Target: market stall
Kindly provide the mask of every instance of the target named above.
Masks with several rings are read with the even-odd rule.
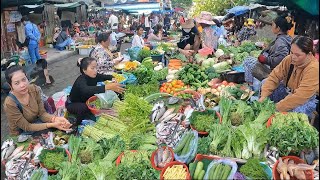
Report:
[[[202,51],[190,59],[177,52],[174,43],[163,42],[152,45],[152,49],[145,47],[136,51],[128,51],[131,61],[122,62],[116,66],[119,74],[113,74],[116,82],[127,85],[124,100],[120,101],[110,92],[99,94],[89,99],[87,104],[92,113],[96,115],[96,120],[83,120],[81,125],[73,128],[72,132],[64,133],[57,131],[38,137],[11,137],[2,144],[2,162],[5,167],[6,176],[12,178],[20,176],[33,179],[141,179],[304,179],[314,179],[318,177],[318,150],[313,151],[319,146],[319,133],[309,122],[307,115],[298,113],[276,113],[274,102],[268,99],[261,102],[253,101],[251,97],[257,94],[246,84],[239,80],[243,76],[242,61],[249,56],[257,57],[261,53],[260,43],[246,42],[237,47],[229,46],[222,46],[211,56]],[[71,121],[72,115],[65,116]],[[107,81],[100,84],[110,83]]]

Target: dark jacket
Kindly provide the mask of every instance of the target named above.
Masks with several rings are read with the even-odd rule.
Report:
[[[71,102],[73,103],[78,102],[85,103],[89,98],[95,94],[104,93],[105,91],[105,86],[97,86],[97,82],[102,82],[108,80],[110,80],[114,77],[110,75],[107,75],[97,74],[96,78],[92,78],[84,74],[81,74],[76,80],[72,87],[69,97]]]
[[[264,51],[268,53],[266,64],[270,66],[271,70],[275,68],[290,52],[291,44],[292,39],[291,36],[284,34],[279,34],[277,37]]]
[[[69,36],[66,32],[67,31],[61,31],[58,37],[57,38],[56,44],[60,44],[64,42]]]

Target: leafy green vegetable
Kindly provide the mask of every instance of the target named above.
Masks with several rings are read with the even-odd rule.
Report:
[[[140,50],[138,54],[138,59],[136,60],[140,60],[140,61],[147,57],[150,57],[151,55],[151,51],[147,49],[144,48]]]
[[[173,54],[171,57],[171,59],[178,59],[182,61],[183,62],[188,62],[188,60],[186,56],[178,52],[178,53]]]
[[[255,101],[254,101],[252,106],[254,111],[255,111],[255,117],[256,117],[254,122],[258,123],[265,124],[270,117],[274,114],[276,110],[275,103],[268,98],[266,98],[263,102]]]
[[[198,146],[197,153],[200,154],[210,154],[210,149],[209,149],[211,141],[212,143],[212,138],[209,136],[208,136],[206,137],[199,138],[198,142]]]
[[[81,174],[80,169],[80,167],[75,163],[70,163],[72,162],[64,161],[66,162],[62,162],[59,169],[59,174],[61,178],[61,179],[68,180],[76,179],[80,179]]]
[[[238,128],[242,133],[242,134],[246,141],[244,146],[245,147],[243,148],[248,150],[248,152],[245,152],[245,155],[241,154],[245,157],[242,158],[247,159],[249,155],[249,157],[255,156],[256,157],[260,157],[261,153],[263,150],[268,140],[267,131],[266,127],[261,124],[255,123],[249,123],[251,124],[246,124],[238,126]]]
[[[204,131],[208,132],[210,129],[211,125],[215,123],[219,123],[219,119],[217,116],[215,111],[211,110],[205,110],[204,112],[194,111],[189,119],[190,123],[194,126],[196,130],[200,131]]]
[[[72,160],[71,162],[73,163],[77,162],[78,158],[79,151],[80,149],[80,145],[82,140],[81,137],[77,137],[73,135],[71,135],[68,141],[70,154],[71,154]]]
[[[229,115],[233,101],[232,103],[232,100],[228,99],[225,97],[221,97],[220,101],[219,102],[220,110],[222,117],[222,124],[227,125],[231,125],[231,121],[229,117]]]
[[[150,163],[149,160],[144,160],[142,161],[135,162],[132,164],[128,164],[122,163],[118,166],[116,174],[116,179],[120,180],[127,179],[159,179],[160,174],[159,171],[156,170],[152,168]]]
[[[97,180],[114,179],[115,177],[115,166],[111,163],[113,162],[107,161],[95,161],[97,162],[89,163],[87,167],[92,171],[95,178]]]
[[[237,101],[234,101],[231,108],[230,115],[231,124],[235,126],[237,126],[245,123],[249,123],[253,121],[254,119],[254,113],[251,107],[245,101],[239,100],[235,100]]]
[[[243,53],[239,53],[235,54],[234,59],[236,63],[241,64],[243,62],[245,58],[249,56],[249,53],[247,52],[241,52]]]
[[[232,128],[229,128],[227,135],[227,141],[224,145],[224,147],[221,152],[218,153],[220,154],[224,157],[233,157],[233,152],[231,150],[231,143],[232,137],[234,133]]]
[[[81,163],[86,164],[87,164],[96,160],[98,160],[102,158],[103,156],[103,151],[100,145],[94,140],[90,138],[84,138],[80,146],[80,150],[79,155]]]
[[[135,134],[131,137],[130,144],[130,149],[134,149],[137,150],[143,148],[148,148],[146,149],[147,151],[149,147],[150,148],[152,148],[148,150],[155,150],[157,149],[157,139],[154,134],[155,133],[147,133],[143,134],[139,133],[140,134]]]
[[[229,127],[225,125],[217,124],[213,124],[211,127],[209,135],[212,139],[212,142],[210,144],[210,152],[214,154],[218,154],[218,152],[222,150],[221,145],[227,140]]]
[[[260,164],[259,159],[255,158],[252,158],[247,161],[245,165],[241,166],[240,171],[242,174],[250,178],[255,179],[269,179],[268,175],[266,173],[263,168]]]
[[[118,135],[111,139],[103,139],[100,141],[99,142],[105,154],[103,161],[105,161],[114,162],[118,156],[119,156],[121,152],[125,150],[125,142],[121,139],[122,138]]]
[[[279,113],[273,118],[269,133],[270,138],[268,142],[271,146],[277,147],[281,156],[285,156],[292,152],[298,155],[302,150],[307,149],[311,149],[316,148],[319,144],[319,134],[317,130],[309,123],[305,114],[289,112],[287,115],[281,114]]]
[[[65,149],[61,148],[56,148],[51,150],[47,149],[43,149],[40,154],[39,157],[40,162],[42,162],[47,169],[52,169],[50,170],[57,169],[58,169],[62,162],[66,161],[68,160],[67,155]]]
[[[152,94],[159,92],[159,83],[157,82],[151,82],[149,83],[140,85],[136,85],[132,84],[126,86],[126,93],[131,93],[135,95],[135,96],[142,97],[146,97]]]
[[[245,140],[240,130],[238,129],[240,128],[236,128],[233,135],[231,142],[231,146],[232,150],[234,153],[234,157],[239,158],[239,159],[243,158],[242,156],[242,152],[244,148],[243,149],[243,144],[245,141]]]

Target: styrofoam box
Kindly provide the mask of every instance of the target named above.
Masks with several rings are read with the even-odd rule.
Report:
[[[90,53],[93,48],[79,48],[79,55],[89,56]]]

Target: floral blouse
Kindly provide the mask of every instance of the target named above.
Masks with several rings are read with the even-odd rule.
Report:
[[[114,71],[114,64],[115,66],[113,59],[112,61],[112,53],[110,52],[111,54],[109,54],[105,48],[100,44],[98,43],[92,52],[90,56],[96,59],[97,59],[97,65],[98,63],[97,72],[100,74],[111,75]]]
[[[213,51],[217,49],[218,45],[218,38],[219,38],[215,30],[211,27],[207,27],[205,28],[204,28],[201,34],[202,44],[207,47],[213,50]]]

